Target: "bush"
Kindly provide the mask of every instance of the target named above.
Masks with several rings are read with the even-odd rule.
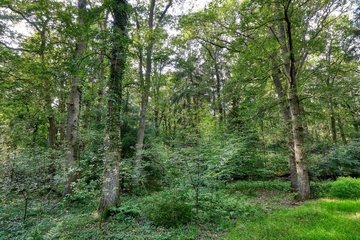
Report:
[[[193,207],[190,203],[189,197],[186,191],[182,190],[169,190],[153,195],[147,199],[149,205],[145,207],[145,213],[148,218],[154,222],[156,226],[173,227],[181,225],[188,223],[192,220],[192,211]]]
[[[340,176],[344,177],[348,176],[355,177],[360,177],[360,140],[355,140],[344,146],[337,147],[332,150],[323,161],[321,161],[318,165],[314,167],[313,172],[314,177],[321,180],[327,180],[331,179],[334,180]]]
[[[318,198],[326,197],[329,193],[331,186],[333,182],[311,182],[310,186],[311,198],[315,199]]]
[[[205,192],[200,195],[199,210],[195,217],[201,222],[207,223],[207,222],[219,224],[223,222],[242,219],[243,220],[248,220],[255,217],[258,213],[262,211],[258,206],[252,204],[242,197],[237,196],[235,197],[230,195],[223,191],[218,191],[213,193],[211,192]]]
[[[348,177],[340,177],[337,181],[332,183],[329,193],[329,197],[333,197],[345,199],[355,199],[360,198],[360,179],[356,179]]]

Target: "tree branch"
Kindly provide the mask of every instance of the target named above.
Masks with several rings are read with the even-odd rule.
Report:
[[[13,8],[12,6],[8,5],[7,7],[12,11],[20,15],[25,21],[31,25],[39,32],[41,32],[41,29],[33,22],[28,19],[29,18],[25,16],[25,14],[20,11]]]
[[[10,50],[17,51],[30,52],[34,53],[36,51],[31,51],[27,49],[21,48],[16,48],[8,46],[7,44],[1,41],[0,40],[0,45],[2,45],[6,48]]]
[[[161,15],[158,21],[157,21],[155,29],[157,29],[165,16],[165,15],[170,7],[171,7],[172,3],[172,0],[169,0],[168,4],[167,5]]]

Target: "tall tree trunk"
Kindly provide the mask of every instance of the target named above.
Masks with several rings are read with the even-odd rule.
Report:
[[[220,72],[218,64],[216,58],[215,61],[215,65],[216,87],[217,99],[217,103],[219,115],[219,120],[221,124],[223,121],[224,116],[223,113],[223,105],[221,101],[221,83]]]
[[[280,76],[281,72],[275,60],[277,55],[275,52],[272,56],[272,77],[274,85],[277,91],[277,97],[279,101],[280,109],[281,114],[286,127],[285,132],[286,137],[287,141],[287,145],[289,150],[289,162],[291,186],[292,189],[295,190],[298,188],[297,179],[297,173],[295,161],[295,156],[293,136],[291,133],[292,132],[291,125],[290,111],[289,107],[286,103],[287,98],[286,93],[281,82]]]
[[[113,47],[111,55],[110,78],[108,84],[108,97],[106,126],[105,149],[105,157],[104,161],[105,167],[101,197],[98,209],[98,213],[101,219],[105,218],[110,208],[115,206],[116,202],[119,197],[119,178],[121,155],[121,112],[122,90],[122,82],[124,77],[127,51],[127,35],[128,13],[128,4],[126,0],[114,0],[112,7],[113,15],[114,19],[113,24],[113,37],[112,41]]]
[[[60,113],[65,114],[66,110],[66,98],[67,100],[66,94],[62,92],[60,96],[59,103],[59,112],[62,112]],[[66,136],[66,128],[65,124],[63,125],[58,126],[59,138],[60,143],[62,146],[65,142]],[[61,89],[65,89],[66,84],[64,79],[61,79],[60,82],[60,87]]]
[[[157,138],[160,134],[160,129],[161,121],[163,120],[162,116],[164,116],[160,114],[160,100],[161,96],[160,95],[160,91],[162,79],[162,71],[165,66],[164,64],[158,63],[158,66],[155,68],[156,72],[155,76],[156,74],[155,83],[153,84],[153,88],[154,108],[154,120],[155,134]]]
[[[56,145],[56,139],[57,129],[56,122],[52,105],[53,102],[51,94],[51,89],[52,87],[50,83],[50,79],[47,79],[46,75],[47,69],[46,71],[45,66],[46,66],[45,59],[46,35],[45,37],[46,26],[43,26],[43,28],[40,34],[41,36],[41,42],[40,55],[42,66],[42,70],[44,75],[45,87],[45,106],[47,114],[48,124],[48,147],[52,149],[55,149]]]
[[[300,104],[297,91],[296,85],[290,84],[289,94],[292,125],[294,144],[295,159],[297,174],[297,183],[298,188],[299,200],[307,200],[310,196],[310,185],[307,168],[305,161],[304,136],[304,130],[300,113]]]
[[[56,145],[56,139],[57,129],[56,125],[55,118],[51,104],[51,96],[47,97],[47,104],[46,102],[47,107],[47,111],[48,117],[47,117],[49,125],[48,126],[48,147],[52,149],[55,149]]]
[[[103,105],[105,82],[105,78],[106,64],[104,60],[106,55],[106,51],[105,47],[101,50],[100,57],[100,68],[98,74],[98,78],[100,83],[97,92],[97,99],[96,108],[97,112],[95,118],[97,123],[101,123],[102,121],[102,113]],[[104,19],[98,23],[99,29],[100,27],[101,32],[103,32],[107,31],[107,25],[109,14],[109,12],[106,12],[105,17],[105,19]]]
[[[336,120],[334,111],[332,95],[331,97],[330,95],[329,100],[330,117],[330,122],[331,132],[332,140],[334,145],[337,145],[337,137],[336,124]]]
[[[346,140],[345,132],[343,128],[343,124],[340,116],[338,116],[338,124],[340,132],[341,138],[343,142],[343,144],[347,144],[347,138]]]
[[[79,178],[79,174],[80,174],[76,168],[79,163],[79,150],[78,137],[80,116],[81,100],[80,78],[78,73],[74,71],[71,83],[70,96],[69,100],[68,109],[67,119],[66,136],[66,142],[68,147],[68,151],[66,164],[66,168],[68,173],[67,180],[65,184],[64,195],[71,193],[71,183],[75,182]],[[86,49],[86,41],[82,39],[79,39],[76,46],[74,57],[75,62],[79,62],[78,60],[80,59]],[[78,0],[78,12],[79,14],[77,22],[79,26],[84,25],[84,16],[86,9],[86,0]]]
[[[37,30],[39,35],[40,35],[40,39],[39,54],[41,62],[41,68],[43,76],[42,75],[44,82],[45,89],[44,87],[45,95],[45,106],[47,113],[47,117],[49,125],[48,128],[48,147],[52,149],[54,149],[55,148],[57,128],[56,127],[56,123],[54,113],[52,106],[51,85],[50,79],[47,79],[47,73],[45,56],[47,43],[46,38],[47,23],[49,22],[49,19],[46,19],[41,26],[36,27]]]
[[[216,47],[214,51],[210,48],[212,47],[207,47],[204,43],[203,46],[208,52],[210,57],[213,61],[215,73],[215,78],[216,92],[216,96],[214,93],[214,101],[216,107],[217,105],[217,108],[219,116],[219,122],[222,123],[223,121],[224,116],[223,113],[224,113],[223,109],[223,105],[221,101],[221,85],[220,69],[219,65],[218,60],[216,49]],[[215,110],[214,113],[215,115]]]
[[[292,23],[289,14],[290,10],[291,0],[289,0],[284,7],[284,18],[286,25],[286,47],[288,51],[284,58],[286,58],[284,66],[287,79],[288,83],[289,95],[289,99],[291,119],[294,145],[295,161],[297,171],[298,185],[298,196],[299,200],[307,200],[310,196],[310,185],[308,173],[306,164],[305,160],[304,137],[304,133],[303,120],[302,122],[300,103],[298,95],[297,84],[297,73],[292,31]]]
[[[146,62],[145,79],[143,78],[142,74],[142,53],[140,56],[140,63],[139,72],[141,80],[143,83],[141,87],[142,95],[138,127],[136,148],[135,169],[135,177],[134,182],[136,186],[139,186],[140,177],[141,177],[142,162],[143,148],[145,135],[146,121],[147,108],[149,100],[149,93],[151,80],[152,64],[153,48],[155,39],[153,35],[151,35],[149,42],[146,48]],[[151,34],[154,34],[154,30],[156,30],[163,19],[167,11],[172,4],[172,0],[169,1],[165,9],[162,13],[155,27],[154,26],[154,21],[156,0],[151,0],[150,5],[149,17],[148,22],[148,28],[151,32]]]

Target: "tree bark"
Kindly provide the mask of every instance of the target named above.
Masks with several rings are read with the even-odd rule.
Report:
[[[76,168],[80,161],[79,156],[79,150],[78,137],[80,116],[81,104],[81,99],[80,78],[78,72],[73,72],[73,76],[71,82],[70,96],[69,100],[67,117],[66,136],[66,141],[68,148],[68,153],[66,159],[66,168],[68,173],[67,180],[65,184],[64,195],[70,194],[72,190],[70,185],[78,179],[80,174]],[[87,4],[86,0],[78,0],[78,12],[79,14],[77,22],[80,27],[84,24],[84,16],[86,9]],[[76,63],[81,57],[86,49],[86,41],[82,39],[79,39],[76,46],[74,57]]]
[[[277,97],[279,101],[280,110],[283,120],[285,124],[285,133],[287,141],[287,145],[289,150],[289,163],[290,173],[291,187],[294,191],[298,188],[297,179],[297,173],[295,161],[295,154],[293,140],[293,135],[292,135],[290,111],[289,107],[286,103],[287,98],[285,88],[284,90],[283,85],[281,82],[280,76],[281,72],[275,60],[277,55],[278,54],[274,53],[271,58],[272,66],[272,77],[274,85],[277,91]]]
[[[217,53],[216,48],[217,48],[215,45],[215,50],[213,51],[211,47],[207,47],[206,44],[202,44],[209,54],[210,58],[212,59],[215,73],[215,82],[216,94],[213,95],[213,98],[214,104],[216,107],[218,111],[219,117],[219,122],[222,123],[224,118],[223,103],[222,105],[221,98],[221,88],[222,84],[220,74],[220,69],[218,61]],[[214,117],[216,114],[214,110],[214,112]]]
[[[338,116],[338,124],[340,132],[341,138],[343,142],[343,144],[345,144],[346,146],[347,142],[347,141],[344,129],[343,128],[343,124],[340,116]]]
[[[152,65],[152,61],[154,41],[155,41],[154,36],[151,35],[149,42],[146,48],[146,63],[145,78],[144,80],[142,69],[142,53],[140,53],[140,64],[139,71],[140,79],[143,84],[141,84],[142,90],[141,88],[142,95],[140,112],[139,119],[139,123],[138,127],[136,148],[135,167],[135,177],[134,182],[136,186],[139,186],[139,182],[141,177],[142,167],[142,160],[144,141],[145,136],[146,120],[147,108],[149,100],[149,94],[151,79]],[[154,21],[156,0],[151,0],[150,5],[149,17],[148,22],[148,28],[151,32],[152,35],[162,21],[167,11],[172,4],[172,0],[169,1],[165,9],[162,13],[155,27],[154,26]]]
[[[290,109],[294,146],[295,162],[297,171],[298,187],[297,191],[299,200],[303,201],[309,199],[310,195],[310,185],[308,173],[306,164],[305,160],[304,137],[304,130],[303,123],[301,115],[301,111],[297,88],[297,73],[293,39],[292,30],[292,23],[289,14],[289,9],[291,4],[291,0],[289,0],[284,7],[284,18],[286,26],[286,44],[288,51],[286,55],[284,55],[285,61],[284,66],[288,84],[289,94],[289,99]]]
[[[337,145],[337,139],[336,122],[334,110],[333,103],[332,95],[331,97],[330,95],[329,100],[330,117],[330,122],[331,132],[332,140],[334,145]]]
[[[112,7],[113,15],[114,19],[113,24],[113,47],[111,56],[110,77],[108,84],[108,94],[107,113],[106,126],[105,149],[105,157],[104,161],[105,167],[101,197],[97,212],[102,220],[106,218],[107,214],[111,207],[115,207],[117,199],[119,198],[119,179],[121,155],[121,113],[122,91],[122,82],[124,77],[126,60],[127,46],[128,4],[126,0],[114,0]]]

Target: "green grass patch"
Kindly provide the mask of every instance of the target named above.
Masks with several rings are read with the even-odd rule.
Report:
[[[331,183],[330,191],[329,192],[329,196],[338,198],[343,199],[359,199],[360,197],[360,179],[357,179],[349,177],[339,177],[336,182]]]
[[[282,240],[312,239],[316,240],[321,239],[360,239],[360,200],[340,200],[322,199],[315,201],[306,203],[299,207],[280,211],[256,221],[241,223],[227,235],[226,239],[271,239]]]

